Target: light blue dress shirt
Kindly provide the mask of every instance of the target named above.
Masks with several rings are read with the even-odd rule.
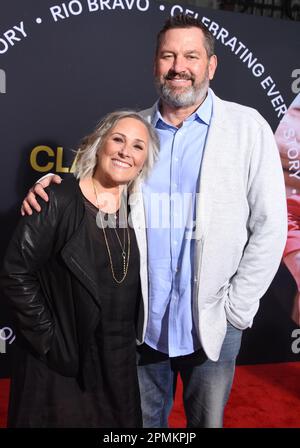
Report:
[[[208,95],[197,111],[185,120],[179,129],[164,122],[158,108],[158,102],[152,119],[152,123],[156,129],[160,139],[161,146],[159,158],[148,180],[143,186],[147,227],[149,282],[149,318],[146,333],[145,342],[151,347],[172,357],[190,354],[197,350],[200,346],[193,323],[192,308],[192,301],[194,246],[194,241],[191,237],[194,225],[195,216],[196,196],[204,148],[212,113],[212,99],[209,92]]]

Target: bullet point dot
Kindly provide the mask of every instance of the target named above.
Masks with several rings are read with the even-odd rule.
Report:
[[[164,5],[160,5],[159,9],[162,11],[164,11],[165,10],[165,6]]]
[[[36,22],[37,24],[41,24],[42,23],[42,19],[40,18],[36,18]]]

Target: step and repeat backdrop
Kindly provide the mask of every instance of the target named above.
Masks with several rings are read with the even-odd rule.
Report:
[[[268,120],[278,140],[286,177],[287,193],[297,203],[300,174],[299,152],[300,130],[300,23],[199,8],[181,4],[166,4],[152,0],[76,0],[61,2],[56,1],[12,0],[8,2],[0,0],[0,152],[1,164],[0,211],[1,217],[0,262],[19,216],[21,200],[35,180],[50,171],[68,177],[72,171],[73,150],[77,146],[81,138],[89,132],[104,114],[115,109],[128,107],[141,109],[152,105],[156,98],[152,75],[156,34],[168,16],[183,12],[199,17],[215,36],[217,41],[216,50],[219,60],[218,70],[212,85],[215,92],[222,98],[254,107]],[[261,302],[261,306],[252,329],[245,332],[243,345],[239,358],[239,363],[252,363],[282,361],[295,361],[300,359],[299,301],[297,272],[283,262],[271,286]],[[15,341],[15,334],[6,311],[0,303],[0,377],[9,376],[9,355]],[[294,207],[293,239],[297,239],[297,206]],[[292,253],[296,252],[297,246],[293,246]]]

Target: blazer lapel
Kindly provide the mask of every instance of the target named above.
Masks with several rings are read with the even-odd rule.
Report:
[[[146,224],[144,208],[143,197],[142,193],[141,182],[139,182],[135,187],[133,192],[130,195],[129,201],[130,209],[130,214],[129,223],[134,229],[141,258],[141,259],[145,257],[147,252],[146,237]]]
[[[226,113],[225,109],[221,100],[217,97],[211,91],[213,99],[213,113],[206,141],[201,170],[200,180],[198,188],[196,207],[196,225],[195,236],[196,240],[203,240],[208,230],[211,217],[214,195],[214,190],[220,174],[220,167],[222,166],[221,159],[225,156],[227,151],[230,150],[230,128],[227,122]]]
[[[61,253],[63,260],[75,276],[85,287],[93,297],[97,305],[101,306],[96,279],[95,266],[93,265],[94,255],[94,247],[88,232],[85,213],[82,220],[76,231],[64,247]]]

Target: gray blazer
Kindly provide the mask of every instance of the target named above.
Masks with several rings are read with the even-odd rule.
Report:
[[[208,357],[214,361],[218,360],[227,327],[227,320],[237,328],[244,329],[252,325],[253,319],[259,307],[259,301],[269,286],[278,268],[286,241],[287,227],[287,216],[284,181],[279,154],[273,134],[268,124],[256,110],[234,103],[221,100],[212,91],[213,103],[213,114],[206,142],[201,171],[199,190],[197,197],[196,229],[194,235],[196,242],[193,305],[193,316],[199,339]],[[140,184],[131,197],[131,215],[141,255],[141,274],[144,309],[143,335],[145,335],[148,316],[147,308],[148,304],[147,253],[144,210]],[[150,122],[155,106],[142,112]]]

